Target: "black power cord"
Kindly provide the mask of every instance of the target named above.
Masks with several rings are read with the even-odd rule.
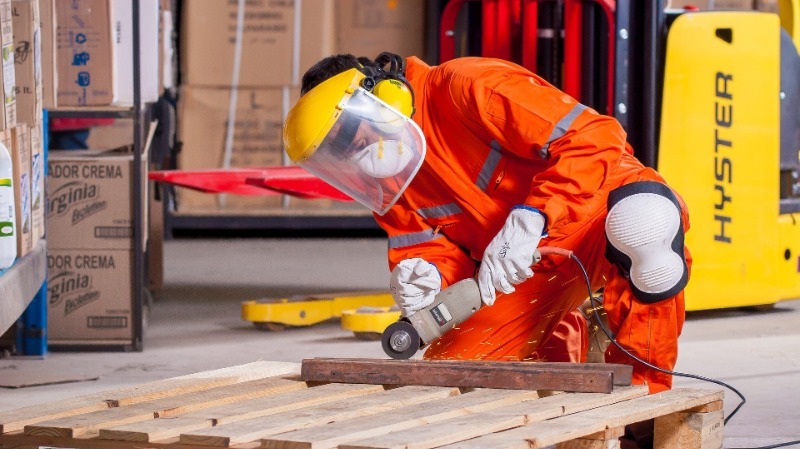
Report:
[[[586,283],[593,312],[599,326],[610,341],[619,349],[634,360],[654,370],[670,375],[695,379],[712,383],[722,386],[733,392],[742,400],[724,420],[724,426],[733,417],[746,402],[745,396],[738,390],[732,386],[722,381],[698,375],[672,371],[658,367],[638,357],[619,344],[605,325],[601,319],[598,310],[602,305],[598,303],[591,286],[591,282],[587,272],[584,266],[578,258],[570,251],[568,257],[575,261],[579,267],[584,277]],[[796,445],[800,445],[800,440],[797,440],[766,446],[747,448],[730,448],[733,449],[771,449]]]

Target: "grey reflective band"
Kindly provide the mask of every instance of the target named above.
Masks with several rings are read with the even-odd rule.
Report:
[[[489,181],[502,156],[500,152],[501,147],[498,142],[493,140],[491,143],[491,147],[492,151],[489,152],[476,181],[476,184],[480,189],[485,191],[488,186]]]
[[[573,122],[587,107],[579,103],[574,106],[572,110],[563,117],[557,122],[546,143],[539,151],[540,156],[544,159],[549,158],[549,147],[552,142],[564,136]]]
[[[388,240],[389,249],[395,249],[414,245],[431,241],[442,236],[440,234],[436,233],[431,229],[423,231],[391,237]]]
[[[424,218],[439,218],[461,213],[462,211],[458,205],[454,203],[447,204],[425,208],[418,209],[417,213]]]

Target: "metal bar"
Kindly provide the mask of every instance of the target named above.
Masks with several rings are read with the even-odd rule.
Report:
[[[658,126],[660,115],[660,81],[663,76],[661,73],[664,43],[666,39],[666,24],[663,0],[644,1],[644,64],[642,93],[643,97],[641,116],[646,118],[642,123],[642,144],[640,160],[643,164],[649,167],[655,167],[657,160]]]
[[[464,4],[472,0],[451,0],[445,7],[441,17],[439,39],[440,46],[439,51],[439,63],[455,58],[455,36],[456,22],[460,11]]]
[[[535,73],[537,70],[537,56],[538,24],[538,0],[524,0],[522,15],[522,34],[521,65]]]
[[[606,87],[607,91],[607,96],[606,115],[613,115],[614,110],[615,75],[616,71],[615,67],[616,43],[617,37],[616,28],[615,13],[618,3],[614,0],[594,0],[602,9],[607,25],[607,30],[608,34],[607,39],[607,79]]]
[[[562,28],[561,19],[561,1],[549,1],[540,3],[540,7],[538,13],[539,27],[537,31],[537,73],[546,80],[555,86],[560,87],[563,85],[561,77],[562,73],[560,45]]]
[[[564,5],[564,59],[563,63],[564,67],[564,72],[563,91],[579,101],[583,101],[582,96],[581,75],[585,67],[582,54],[583,18],[583,7],[582,0],[565,0]]]
[[[48,343],[47,332],[47,281],[45,280],[24,313],[21,320],[22,324],[21,335],[17,336],[19,346],[17,350],[25,355],[32,356],[43,356],[47,354],[47,347]]]
[[[184,214],[171,212],[170,227],[173,234],[179,231],[250,231],[269,232],[273,231],[344,230],[381,231],[372,215],[329,215],[325,216],[297,215],[253,215],[249,216],[235,215],[216,215]]]
[[[513,10],[510,4],[510,0],[491,0],[495,5],[495,17],[493,22],[494,28],[495,43],[494,56],[501,59],[512,60],[511,40],[513,25]]]
[[[73,117],[84,118],[133,118],[134,114],[134,109],[131,107],[101,107],[97,108],[81,107],[75,107],[73,108],[64,108],[52,109],[48,111],[51,118],[69,118]]]
[[[598,106],[601,87],[604,80],[600,70],[601,60],[602,43],[598,38],[601,26],[597,21],[597,11],[593,3],[582,4],[581,19],[581,46],[580,50],[581,58],[581,69],[577,76],[580,80],[580,88],[581,96],[578,101],[597,110],[603,110]]]
[[[497,0],[482,0],[481,14],[482,24],[481,55],[488,57],[497,57],[498,53],[498,45],[496,32],[498,16],[497,5]]]
[[[620,123],[625,130],[630,132],[630,123],[628,111],[630,106],[629,63],[630,5],[630,0],[616,0],[615,26],[610,28],[615,34],[615,49],[612,69],[614,73],[613,82],[609,79],[611,88],[613,85],[612,106],[612,114]]]
[[[132,0],[132,20],[133,76],[133,138],[134,144],[133,171],[133,251],[133,296],[132,315],[133,337],[132,346],[134,350],[139,351],[143,350],[143,290],[145,286],[144,274],[143,209],[143,172],[142,155],[143,137],[142,133],[141,76],[140,69],[141,65],[140,44],[140,5],[138,0]]]
[[[425,61],[430,65],[437,65],[439,62],[439,53],[440,43],[439,30],[433,26],[427,26],[425,33]],[[425,5],[426,23],[431,24],[437,24],[441,23],[442,14],[447,0],[428,0]]]

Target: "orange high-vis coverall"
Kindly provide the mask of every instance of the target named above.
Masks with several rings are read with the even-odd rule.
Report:
[[[484,250],[503,225],[513,205],[526,205],[539,209],[546,217],[546,234],[540,244],[572,250],[587,268],[594,290],[604,287],[604,303],[611,329],[619,343],[647,362],[671,371],[677,360],[677,342],[684,320],[684,292],[651,305],[636,300],[625,276],[605,257],[606,241],[604,226],[609,191],[634,181],[664,181],[657,172],[642,165],[633,155],[619,122],[593,111],[525,69],[508,61],[486,58],[460,58],[432,67],[413,57],[408,59],[406,76],[415,91],[415,119],[427,138],[425,163],[400,199],[385,215],[375,217],[389,236],[389,269],[404,259],[418,257],[435,264],[442,276],[442,287],[475,275]],[[575,261],[552,255],[534,266],[534,277],[516,286],[514,294],[500,295],[494,305],[483,309],[430,345],[423,357],[430,359],[585,361],[587,349],[586,321],[575,309],[588,297],[588,289]],[[634,364],[634,383],[648,384],[652,393],[671,388],[672,377],[637,363],[611,345],[606,354],[606,362]],[[685,230],[689,223],[685,205],[679,197]]]

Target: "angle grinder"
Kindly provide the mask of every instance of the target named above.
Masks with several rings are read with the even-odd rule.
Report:
[[[402,318],[385,329],[382,335],[382,346],[386,354],[393,359],[409,359],[421,349],[467,319],[482,306],[481,296],[477,280],[473,278],[468,278],[455,283],[438,293],[431,304],[407,317]],[[533,266],[541,260],[542,255],[559,254],[569,257],[572,252],[560,248],[544,246],[539,248],[534,253]]]

